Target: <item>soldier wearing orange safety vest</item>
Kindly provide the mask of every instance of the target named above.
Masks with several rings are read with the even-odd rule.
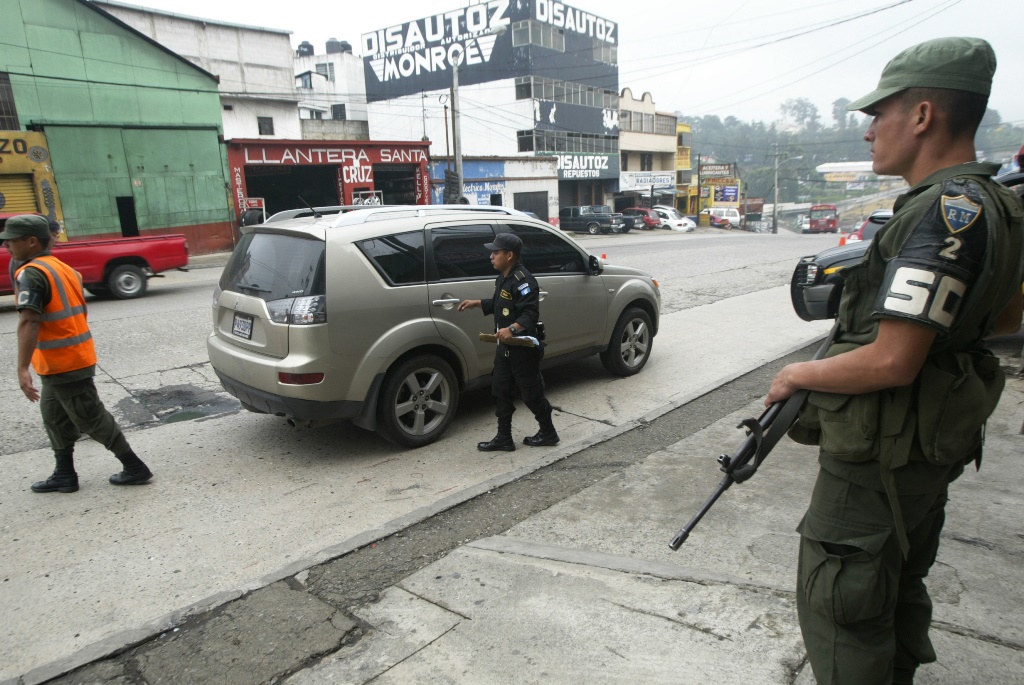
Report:
[[[73,453],[75,442],[84,433],[106,447],[122,462],[123,470],[109,477],[109,482],[116,485],[145,484],[153,474],[132,450],[114,419],[100,401],[93,379],[97,359],[89,326],[80,275],[48,252],[51,236],[47,220],[39,215],[19,215],[9,219],[0,237],[13,259],[22,262],[15,275],[16,307],[19,314],[18,331],[18,376],[21,390],[31,402],[39,401],[43,422],[55,455],[56,467],[51,477],[30,486],[35,493],[78,491],[78,478],[74,468]],[[29,365],[39,374],[41,389],[35,389]]]

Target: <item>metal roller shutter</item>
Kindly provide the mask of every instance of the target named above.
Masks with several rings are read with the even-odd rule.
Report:
[[[30,213],[38,212],[32,175],[10,174],[12,175],[0,175],[0,212],[7,214]]]

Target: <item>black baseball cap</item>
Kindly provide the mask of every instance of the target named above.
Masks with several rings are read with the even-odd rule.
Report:
[[[517,254],[521,253],[523,245],[522,240],[514,234],[510,233],[500,233],[495,236],[494,242],[487,243],[483,246],[490,251],[503,250],[508,250]]]

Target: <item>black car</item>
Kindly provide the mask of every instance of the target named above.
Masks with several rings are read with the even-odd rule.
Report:
[[[842,269],[857,263],[862,260],[871,242],[870,238],[825,250],[815,255],[800,258],[791,280],[791,300],[795,311],[799,317],[807,321],[833,318],[837,317],[842,288]],[[892,216],[892,212],[876,212],[871,215],[860,231],[862,235],[873,236]],[[1013,172],[996,177],[997,181],[1009,187],[1024,186],[1024,172]]]

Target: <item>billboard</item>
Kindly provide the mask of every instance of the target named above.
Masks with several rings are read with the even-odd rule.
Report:
[[[675,174],[671,171],[647,171],[635,172],[625,171],[620,173],[619,182],[620,192],[634,191],[639,192],[646,192],[653,188],[670,188],[675,186]]]
[[[562,102],[554,102],[543,100],[534,100],[534,111],[535,130],[568,131],[609,135],[619,135],[618,111]]]
[[[582,180],[619,179],[619,154],[565,153],[552,153],[538,152],[536,156],[545,156],[552,155],[557,157],[557,170],[559,180]]]
[[[471,85],[527,75],[532,72],[531,60],[541,56],[532,54],[532,49],[542,47],[537,43],[524,42],[520,29],[512,30],[515,22],[529,22],[530,27],[552,27],[565,41],[563,50],[544,49],[544,71],[553,77],[559,69],[582,68],[587,77],[572,80],[617,91],[617,66],[594,60],[594,44],[618,45],[618,27],[616,23],[553,0],[490,0],[465,7],[458,7],[423,18],[392,25],[363,35],[361,44],[367,100],[373,102],[451,87],[453,65],[459,64],[459,85]]]
[[[728,177],[732,176],[732,164],[700,164],[698,173],[702,179]]]

